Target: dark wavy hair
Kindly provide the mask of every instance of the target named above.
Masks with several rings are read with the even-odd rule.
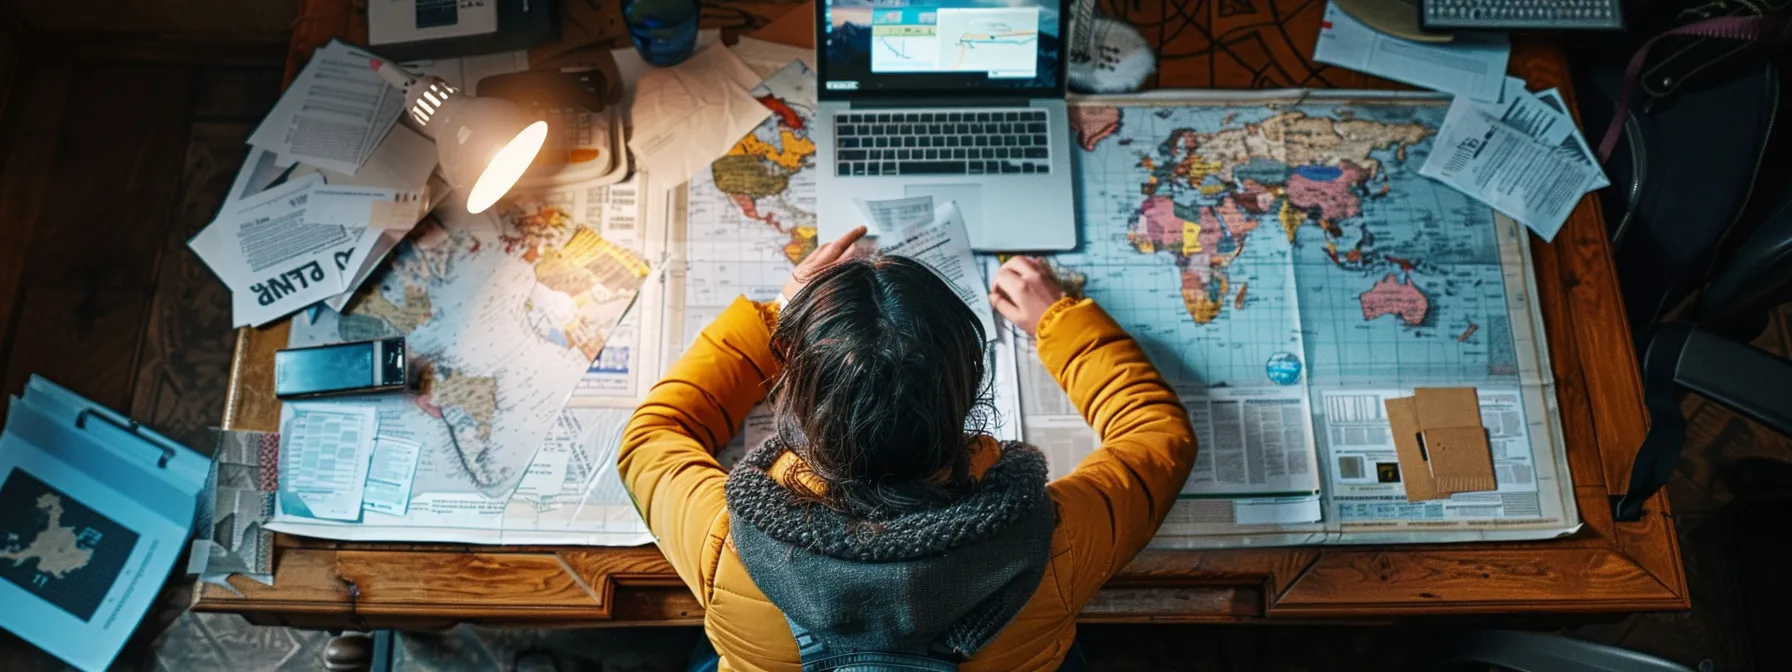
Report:
[[[945,503],[970,489],[970,448],[989,420],[991,405],[987,398],[985,332],[975,315],[932,270],[920,262],[894,255],[841,262],[820,272],[786,305],[772,338],[772,349],[785,366],[770,391],[777,436],[827,488],[800,494],[845,514],[875,519]]]

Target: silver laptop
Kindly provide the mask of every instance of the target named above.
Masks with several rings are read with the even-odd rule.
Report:
[[[874,229],[858,202],[928,195],[936,202],[955,201],[964,215],[975,250],[1071,250],[1077,243],[1065,92],[1064,36],[1067,13],[1061,0],[817,0],[819,107],[812,137],[817,143],[820,235],[826,241],[862,223]]]

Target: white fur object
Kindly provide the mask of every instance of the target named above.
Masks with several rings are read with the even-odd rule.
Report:
[[[1104,17],[1094,17],[1090,26],[1089,59],[1071,62],[1068,74],[1070,88],[1081,92],[1100,93],[1120,93],[1138,90],[1148,76],[1155,72],[1155,57],[1144,37],[1130,24]]]

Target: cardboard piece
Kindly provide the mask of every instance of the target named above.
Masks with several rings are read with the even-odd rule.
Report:
[[[1413,397],[1389,398],[1385,402],[1408,500],[1412,502],[1446,498],[1458,492],[1491,491],[1497,489],[1489,442],[1480,415],[1475,388],[1415,388]]]

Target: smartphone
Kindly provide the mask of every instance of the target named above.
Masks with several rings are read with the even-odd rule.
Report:
[[[275,354],[275,396],[280,399],[300,399],[333,396],[370,394],[405,390],[407,383],[406,350],[404,338],[391,338],[311,347],[280,350]]]

